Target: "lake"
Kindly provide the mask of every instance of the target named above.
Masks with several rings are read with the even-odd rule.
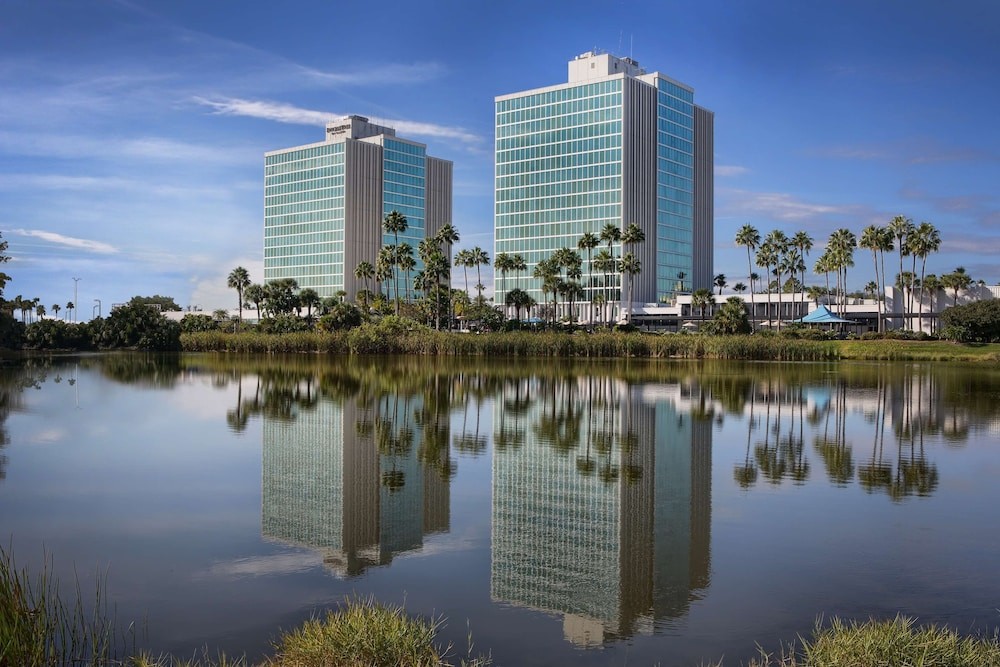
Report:
[[[120,624],[136,621],[138,646],[189,658],[204,647],[259,658],[278,634],[354,595],[402,605],[411,613],[446,617],[442,638],[464,653],[468,636],[499,665],[692,665],[725,657],[728,666],[808,632],[820,616],[889,617],[901,613],[968,632],[991,632],[999,627],[1000,370],[986,365],[882,364],[766,364],[652,360],[578,363],[550,359],[512,360],[108,354],[5,361],[0,372],[0,536],[19,564],[37,571],[47,560],[66,594],[79,582],[86,598],[101,584]]]

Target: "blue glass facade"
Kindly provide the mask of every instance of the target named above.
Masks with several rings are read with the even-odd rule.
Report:
[[[657,76],[657,126],[656,269],[656,295],[658,301],[667,301],[677,290],[690,290],[693,270],[694,176],[694,109],[692,92]]]
[[[344,257],[345,159],[343,143],[331,143],[265,155],[265,179],[264,282],[291,277],[303,288],[313,288],[323,296],[331,296],[343,287]]]
[[[426,184],[426,150],[424,146],[386,137],[383,144],[383,217],[395,210],[407,217],[408,230],[398,235],[399,245],[406,243],[413,247],[413,257],[416,262],[416,267],[409,277],[424,268],[417,251],[418,243],[425,238]],[[383,236],[383,246],[393,246],[397,240],[393,234],[386,232]],[[408,292],[402,281],[408,278],[401,274],[399,286],[401,298]],[[393,280],[385,284],[386,293],[394,297]]]
[[[569,86],[496,101],[496,154],[495,253],[521,254],[529,268],[517,281],[519,287],[526,290],[540,303],[543,299],[540,280],[530,277],[536,264],[564,246],[575,249],[580,237],[587,231],[598,235],[608,223],[621,227],[622,217],[622,80],[618,79]],[[583,284],[604,280],[602,272],[592,275],[585,260]],[[496,302],[502,303],[507,287],[498,284]]]

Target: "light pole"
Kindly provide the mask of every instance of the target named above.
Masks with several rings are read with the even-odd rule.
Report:
[[[74,277],[74,289],[73,312],[73,321],[75,322],[77,318],[76,313],[77,313],[78,295],[78,283],[82,278]]]
[[[94,300],[96,304],[92,312],[92,318],[93,316],[93,311],[96,311],[97,314],[96,317],[101,317],[101,301],[100,299],[96,299]]]

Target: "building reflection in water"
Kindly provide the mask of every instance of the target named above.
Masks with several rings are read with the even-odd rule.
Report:
[[[325,565],[337,576],[357,576],[370,567],[389,564],[395,555],[422,548],[424,535],[450,530],[450,497],[448,476],[419,460],[422,428],[413,417],[421,411],[421,399],[396,396],[367,401],[352,396],[339,402],[323,399],[289,419],[263,416],[262,533],[266,539],[322,550]]]
[[[514,446],[497,446],[493,461],[491,597],[496,601],[562,614],[565,639],[582,646],[597,645],[610,638],[651,630],[655,621],[682,616],[710,583],[711,421],[692,419],[678,385],[630,385],[610,377],[589,378],[518,380],[505,386],[494,416],[497,433]]]

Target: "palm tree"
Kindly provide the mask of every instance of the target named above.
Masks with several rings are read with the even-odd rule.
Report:
[[[772,230],[767,236],[764,241],[764,245],[769,245],[774,251],[773,263],[777,286],[776,284],[776,289],[778,297],[777,315],[778,329],[780,332],[782,312],[782,282],[781,278],[783,271],[782,261],[784,257],[788,252],[790,246],[789,241],[785,233],[780,230]]]
[[[243,266],[238,266],[231,271],[227,279],[227,286],[237,291],[238,297],[239,322],[242,323],[242,312],[244,305],[244,291],[251,283],[248,271]]]
[[[772,273],[770,267],[778,261],[778,253],[776,248],[768,242],[765,242],[760,245],[756,254],[755,259],[757,266],[764,269],[764,273],[765,277],[769,277]],[[771,286],[769,278],[766,278],[767,304],[767,319],[772,320],[771,303]]]
[[[375,280],[379,287],[379,294],[382,295],[382,285],[393,279],[395,274],[394,267],[394,252],[393,248],[383,246],[379,251],[376,259],[375,270]]]
[[[586,250],[588,254],[588,273],[587,284],[588,292],[587,297],[591,305],[590,321],[592,326],[594,319],[594,278],[593,251],[600,243],[598,236],[590,232],[586,232],[579,240],[577,246],[578,250]]]
[[[248,303],[253,303],[257,309],[258,321],[261,319],[261,304],[265,302],[266,296],[266,291],[263,285],[254,283],[245,287],[245,297]]]
[[[718,294],[721,295],[723,289],[728,285],[726,277],[724,274],[719,274],[715,276],[713,283],[719,290]]]
[[[710,305],[714,305],[715,301],[714,295],[712,293],[708,288],[699,288],[693,292],[691,304],[692,308],[699,308],[701,320],[704,321],[706,308]]]
[[[43,319],[47,311],[45,306],[39,303],[35,305],[35,311],[39,319]]]
[[[413,247],[407,243],[402,243],[396,250],[396,263],[400,269],[404,271],[404,284],[406,287],[405,299],[408,304],[410,301],[410,273],[416,266],[416,262],[413,256]]]
[[[641,262],[633,253],[628,252],[621,259],[619,265],[619,269],[623,276],[627,276],[628,290],[628,309],[626,313],[626,321],[630,322],[631,318],[631,308],[633,292],[633,286],[634,276],[641,272]]]
[[[551,258],[540,260],[536,265],[533,272],[533,277],[541,281],[541,289],[543,296],[543,302],[545,302],[545,297],[549,292],[553,293],[555,303],[557,296],[558,278],[560,270],[558,264]],[[556,302],[553,307],[552,320],[554,324]]]
[[[903,276],[903,256],[909,254],[907,242],[910,236],[915,229],[911,219],[901,215],[897,215],[888,223],[888,228],[897,241],[897,247],[899,254],[899,275]],[[907,312],[904,294],[904,298],[900,302],[903,319],[903,327],[907,328],[908,322],[906,318]]]
[[[805,261],[813,247],[814,240],[806,231],[797,231],[790,241],[791,245],[798,249],[801,261],[798,264],[800,268],[800,291],[802,292],[801,299],[804,305],[805,293],[805,271],[807,266]]]
[[[882,233],[882,229],[875,225],[869,225],[863,229],[859,241],[859,247],[871,250],[873,257],[875,272],[875,284],[880,286],[884,281],[884,275],[881,280],[879,279],[880,275],[878,256],[879,250],[881,246]],[[882,301],[880,298],[877,303],[878,313],[878,331],[882,332]]]
[[[613,256],[607,249],[601,249],[594,258],[594,267],[606,275],[614,270],[615,261]],[[609,296],[606,288],[605,291],[595,296],[595,303],[597,296],[601,296],[600,305],[607,305],[609,301]],[[602,313],[602,321],[609,320],[608,314],[606,311]],[[608,281],[606,279],[605,287]]]
[[[478,302],[481,304],[483,300],[482,295],[483,286],[481,280],[481,274],[480,269],[481,265],[490,266],[490,258],[488,253],[478,246],[475,246],[471,251],[471,256],[470,258],[477,271],[477,280]]]
[[[406,231],[408,227],[408,222],[405,216],[396,210],[392,210],[383,220],[383,227],[386,232],[394,234],[394,248],[398,248],[399,245],[398,234]],[[400,304],[398,285],[398,273],[395,269],[398,256],[394,253],[392,258],[394,270],[393,271],[394,296],[396,304],[396,313],[398,316]]]
[[[68,312],[72,313],[75,309],[75,305],[73,301],[68,301],[65,307]],[[68,315],[68,317],[73,317],[73,315]]]
[[[608,294],[607,299],[609,303],[614,301],[614,293],[611,284],[611,275],[617,268],[617,261],[615,260],[613,244],[620,241],[622,237],[620,228],[612,223],[607,223],[600,233],[600,241],[607,243],[607,251],[611,261],[607,262],[605,266],[607,270],[605,283],[605,287]]]
[[[931,252],[937,252],[940,248],[941,242],[940,233],[933,224],[926,222],[921,222],[914,232],[911,250],[913,257],[921,259],[921,270],[918,321],[918,327],[922,332],[923,316],[923,310],[922,306],[924,289],[924,280],[927,258]]]
[[[58,314],[62,307],[58,304],[53,304],[51,307],[52,312],[53,312],[55,317],[58,317]]]
[[[312,321],[312,308],[319,307],[321,300],[315,289],[311,288],[302,288],[298,294],[298,301],[300,306],[307,308],[307,315],[306,320],[311,323]]]
[[[737,282],[733,287],[734,291],[738,294],[742,295],[747,289],[747,285],[742,282]]]
[[[847,288],[847,268],[854,266],[853,253],[857,245],[856,237],[849,229],[841,228],[832,233],[828,242],[828,250],[832,251],[833,267],[837,270],[838,286],[841,294],[846,296]],[[842,316],[844,312],[843,306],[840,311]]]
[[[360,261],[354,271],[354,277],[358,280],[363,280],[366,291],[371,292],[369,281],[375,276],[375,268],[369,261]]]
[[[506,253],[498,253],[494,260],[494,269],[500,273],[500,293],[505,293],[506,281],[506,274],[511,269],[513,262],[512,257]],[[496,287],[493,293],[497,293]]]
[[[632,253],[634,246],[645,242],[645,233],[642,228],[637,225],[633,222],[623,231],[622,236],[623,255],[627,253]],[[632,291],[630,287],[629,294],[629,299],[626,317],[630,319]],[[637,266],[641,267],[641,263],[636,257]],[[622,272],[622,283],[624,284],[625,275]],[[621,271],[621,263],[619,263],[619,271]]]
[[[467,295],[469,294],[468,279],[468,274],[467,269],[473,265],[472,258],[472,253],[470,249],[464,249],[455,254],[454,261],[454,265],[463,267],[463,270],[465,278],[465,291]]]
[[[754,301],[754,285],[753,262],[750,254],[759,247],[761,240],[758,230],[748,223],[740,228],[735,237],[735,241],[738,246],[746,246],[747,252],[751,300],[751,319],[755,326],[756,322],[754,314],[756,309]]]
[[[942,286],[941,280],[933,273],[927,275],[922,281],[922,289],[929,294],[929,310],[932,315],[936,314],[935,305],[937,298],[937,293],[941,290]],[[936,319],[931,319],[931,329],[933,333],[935,327]]]
[[[972,278],[966,272],[965,267],[958,267],[952,273],[946,274],[941,278],[943,285],[947,288],[953,290],[953,305],[958,305],[958,296],[959,290],[968,288],[972,282]]]

